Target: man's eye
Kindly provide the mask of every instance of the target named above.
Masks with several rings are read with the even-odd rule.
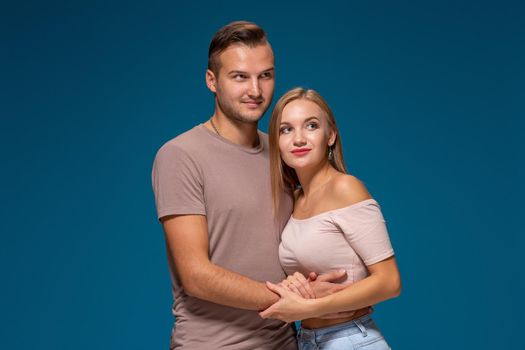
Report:
[[[236,80],[242,80],[246,79],[246,75],[242,74],[237,74],[232,77]]]
[[[261,78],[265,79],[269,79],[272,78],[272,73],[270,72],[266,72],[262,74],[261,73]]]

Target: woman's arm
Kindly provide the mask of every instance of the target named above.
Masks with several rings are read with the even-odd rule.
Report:
[[[277,285],[271,283],[267,283],[269,289],[275,292],[281,296],[281,299],[264,311],[260,312],[260,316],[264,318],[274,318],[289,322],[309,318],[320,317],[327,314],[353,310],[376,304],[382,301],[398,296],[401,289],[401,282],[396,262],[394,256],[367,267],[371,275],[364,279],[350,285],[340,292],[316,299],[306,299]]]

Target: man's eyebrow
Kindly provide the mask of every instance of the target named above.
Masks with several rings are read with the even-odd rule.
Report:
[[[247,74],[247,72],[238,70],[233,70],[229,72],[227,73],[229,74]]]
[[[237,70],[233,70],[227,73],[230,75],[231,74],[249,74],[245,71]],[[259,74],[270,72],[272,72],[276,69],[274,67],[270,67],[272,68],[269,68],[260,72]]]

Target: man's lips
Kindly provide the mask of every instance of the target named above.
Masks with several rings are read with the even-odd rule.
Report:
[[[245,104],[249,107],[255,108],[261,105],[264,102],[261,100],[249,100],[247,101],[243,101],[241,102]]]
[[[291,151],[291,153],[297,156],[302,156],[308,153],[308,152],[312,150],[308,148],[298,148],[300,149],[295,149]]]

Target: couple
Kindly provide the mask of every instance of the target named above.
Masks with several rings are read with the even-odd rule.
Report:
[[[379,206],[360,181],[346,173],[338,130],[330,108],[317,92],[300,88],[293,89],[280,98],[273,111],[268,135],[257,130],[257,123],[271,104],[275,83],[274,55],[264,31],[252,22],[233,22],[220,29],[212,39],[209,49],[206,83],[215,96],[216,110],[210,119],[166,143],[158,152],[154,162],[152,178],[158,215],[165,233],[174,300],[173,309],[176,320],[171,339],[172,349],[328,349],[389,349],[370,316],[371,306],[399,294],[400,280],[393,252]],[[303,320],[297,333],[292,326],[294,320]]]

